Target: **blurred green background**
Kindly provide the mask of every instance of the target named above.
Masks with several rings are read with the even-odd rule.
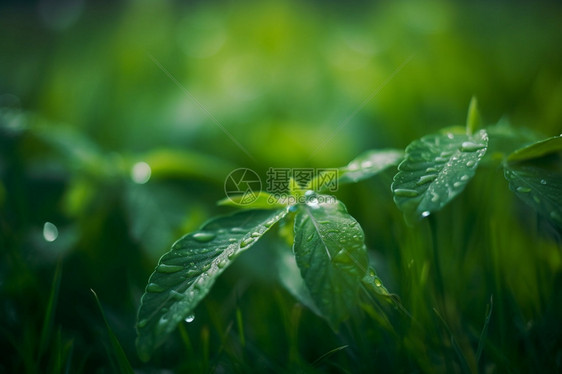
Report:
[[[443,332],[431,340],[421,332],[398,327],[391,333],[363,315],[351,322],[344,333],[334,334],[323,321],[301,307],[273,278],[265,246],[245,256],[218,282],[208,299],[197,309],[195,322],[182,328],[149,364],[141,364],[134,351],[134,318],[146,282],[158,259],[181,234],[195,229],[209,217],[229,211],[214,204],[224,196],[223,182],[233,168],[250,167],[264,178],[268,167],[341,167],[366,149],[389,147],[402,148],[415,139],[446,126],[463,124],[470,98],[477,95],[485,125],[507,117],[515,127],[527,127],[549,137],[562,131],[562,5],[558,2],[405,2],[272,1],[224,2],[42,0],[0,4],[0,251],[0,372],[112,372],[120,363],[90,289],[97,292],[106,316],[132,366],[140,372],[190,371],[370,371],[374,366],[383,371],[462,370],[462,366],[447,366],[447,356],[454,362],[460,349],[471,363],[470,346],[476,346],[491,293],[499,300],[495,329],[486,348],[490,356],[476,365],[482,370],[499,372],[562,367],[560,341],[560,237],[510,197],[498,171],[492,168],[468,190],[466,199],[445,210],[434,226],[442,240],[444,273],[451,277],[444,291],[452,329],[466,337],[457,348]],[[364,228],[376,269],[416,319],[443,327],[433,313],[435,290],[422,282],[427,252],[428,228],[408,229],[391,200],[391,172],[376,180],[340,189],[338,195]]]

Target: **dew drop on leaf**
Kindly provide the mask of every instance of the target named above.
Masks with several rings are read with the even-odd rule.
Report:
[[[411,189],[396,189],[395,188],[394,193],[396,196],[407,197],[415,197],[419,195],[419,192],[415,190]]]
[[[148,163],[144,162],[138,162],[133,165],[130,174],[132,181],[138,184],[144,184],[148,182],[151,176],[151,169]]]
[[[173,299],[178,300],[182,300],[184,297],[185,296],[181,293],[174,290],[171,290],[170,293],[170,297]]]
[[[437,175],[433,174],[429,174],[431,175],[425,175],[420,177],[416,184],[419,185],[421,185],[429,183],[433,181],[437,178]]]
[[[210,241],[214,239],[216,236],[216,234],[208,232],[199,232],[192,235],[193,239],[201,243],[205,243]]]
[[[195,315],[193,314],[188,315],[185,319],[185,322],[190,323],[194,321],[195,319]]]
[[[521,193],[526,193],[531,192],[531,188],[527,187],[519,186],[516,190]]]
[[[472,142],[468,141],[464,142],[463,142],[461,146],[461,151],[466,152],[474,152],[481,149],[485,148],[485,145]]]
[[[175,265],[160,264],[155,270],[161,273],[174,273],[179,271],[183,269],[183,266]]]
[[[430,212],[429,211],[425,211],[421,213],[421,216],[425,218],[426,217],[430,215]]]
[[[147,293],[148,292],[157,293],[163,292],[165,289],[161,286],[155,283],[149,283],[146,288]]]
[[[58,229],[53,223],[49,222],[45,222],[43,228],[43,235],[44,239],[48,242],[52,242],[56,240],[57,239],[59,234]]]
[[[254,242],[256,238],[250,237],[245,239],[240,243],[240,248],[244,248],[248,246]]]

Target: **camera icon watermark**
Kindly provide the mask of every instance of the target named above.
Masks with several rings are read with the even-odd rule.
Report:
[[[247,205],[253,203],[257,198],[261,190],[262,184],[258,174],[251,169],[245,168],[240,168],[232,171],[225,180],[224,189],[226,196],[233,201],[236,201],[232,198],[241,196],[241,198],[236,200],[237,203],[241,205]]]
[[[338,169],[334,168],[274,168],[270,167],[267,172],[266,186],[265,190],[269,195],[266,203],[273,204],[292,205],[300,203],[329,203],[333,201],[322,201],[330,198],[335,200],[333,196],[319,195],[312,196],[309,192],[322,190],[334,193],[338,188]],[[254,170],[247,168],[240,168],[232,171],[225,179],[224,189],[226,197],[238,205],[249,205],[255,202],[262,191],[262,183],[260,177]],[[288,192],[295,189],[295,185],[290,186],[291,178],[296,186],[303,193],[292,194]]]

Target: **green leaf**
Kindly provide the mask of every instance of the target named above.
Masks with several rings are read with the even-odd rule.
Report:
[[[466,126],[468,135],[472,135],[481,125],[481,119],[480,114],[478,108],[478,104],[477,100],[475,96],[473,96],[470,102],[467,117],[467,122]]]
[[[288,210],[253,210],[243,211],[227,216],[212,219],[202,226],[199,231],[184,236],[173,245],[171,251],[163,256],[151,277],[141,300],[137,323],[137,349],[141,359],[148,360],[151,353],[158,344],[162,343],[166,336],[174,330],[178,323],[185,319],[210,290],[215,280],[238,255],[250,247],[274,224],[286,215]]]
[[[243,194],[232,196],[227,197],[217,202],[218,205],[223,206],[231,206],[246,209],[277,209],[286,207],[288,205],[287,202],[280,199],[275,196],[264,191],[260,191],[249,199],[249,195]]]
[[[275,248],[276,262],[276,268],[278,269],[279,281],[284,288],[303,305],[319,316],[323,314],[318,310],[302,277],[294,255],[289,247],[285,245],[282,242],[277,244]]]
[[[393,149],[384,149],[382,150],[373,150],[363,153],[352,161],[345,167],[339,169],[339,183],[354,183],[371,177],[391,166],[398,165],[404,156],[404,151]]]
[[[512,153],[504,164],[504,176],[508,180],[510,188],[519,198],[553,223],[557,228],[562,228],[562,151],[562,137],[553,137],[520,149]]]
[[[429,135],[413,142],[406,148],[406,158],[398,167],[399,172],[395,175],[392,187],[395,203],[404,213],[407,219],[419,219],[439,210],[461,192],[474,175],[476,169],[487,148],[488,140],[487,132],[480,130],[476,135],[471,135],[451,133]]]
[[[362,280],[363,285],[365,286],[368,291],[384,296],[390,296],[390,294],[382,282],[382,281],[378,276],[373,268],[371,266],[365,276]]]
[[[309,182],[306,189],[320,191],[328,189],[333,190],[338,184],[349,183],[354,183],[371,177],[390,167],[398,164],[404,158],[404,152],[396,149],[383,149],[381,150],[370,150],[363,153],[350,162],[347,166],[335,169],[331,169],[318,173],[316,177]]]
[[[511,126],[507,119],[501,119],[498,123],[486,129],[489,137],[488,149],[483,161],[486,160],[502,160],[517,149],[537,141],[541,138],[536,133],[528,129],[522,128],[518,128]]]
[[[294,253],[303,278],[318,309],[334,329],[347,317],[350,311],[356,304],[361,281],[367,271],[368,261],[363,232],[356,220],[348,214],[344,205],[330,196],[316,195],[309,198],[307,204],[300,205],[295,218],[294,233],[295,231]]]
[[[555,136],[535,143],[525,147],[519,149],[510,154],[507,159],[508,162],[511,163],[518,161],[522,161],[529,160],[542,157],[549,154],[554,152],[558,152],[562,151],[562,136]]]

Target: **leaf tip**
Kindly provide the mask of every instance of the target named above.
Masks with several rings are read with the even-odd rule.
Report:
[[[469,106],[468,110],[466,127],[467,131],[467,135],[471,135],[479,128],[481,124],[481,120],[479,111],[478,106],[478,101],[476,96],[472,96]]]

